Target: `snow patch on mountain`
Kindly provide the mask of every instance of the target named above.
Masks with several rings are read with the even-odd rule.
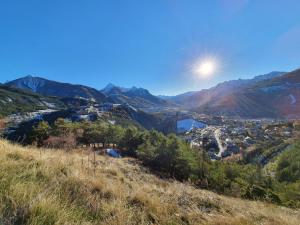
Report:
[[[10,103],[14,101],[10,98],[8,97],[6,98],[7,102],[11,102]]]
[[[294,105],[297,101],[297,100],[293,94],[290,94],[289,96],[291,100],[291,103],[289,104]]]
[[[43,101],[44,105],[45,105],[50,108],[55,108],[56,107],[54,103],[50,103],[50,102]]]
[[[288,87],[284,85],[280,85],[276,86],[273,86],[261,88],[261,90],[265,92],[270,93],[283,90],[287,89]]]

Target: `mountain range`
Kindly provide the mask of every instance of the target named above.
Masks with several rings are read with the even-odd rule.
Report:
[[[151,94],[147,89],[134,87],[130,88],[119,87],[112,84],[108,84],[105,88],[100,91],[103,93],[115,102],[118,103],[122,104],[127,103],[137,108],[144,109],[154,107],[165,107],[171,104],[167,102],[167,101]]]
[[[222,83],[220,83],[213,87],[208,89],[204,89],[200,91],[196,91],[188,92],[174,96],[161,96],[162,98],[176,103],[184,106],[187,108],[196,108],[201,106],[216,99],[219,99],[226,95],[231,94],[237,91],[237,90],[241,90],[246,88],[260,81],[274,78],[280,76],[284,74],[284,72],[273,72],[266,74],[257,76],[251,79],[242,79],[226,81]]]
[[[120,87],[109,83],[104,89],[98,90],[87,86],[64,83],[49,80],[39,77],[28,76],[11,81],[5,84],[5,86],[26,90],[45,96],[51,96],[88,99],[100,103],[107,102],[124,104],[126,103],[136,108],[147,111],[156,108],[160,109],[169,108],[176,110],[178,107],[185,110],[212,115],[220,115],[245,118],[300,118],[300,104],[298,100],[300,96],[300,69],[288,73],[282,72],[273,72],[263,75],[257,76],[251,79],[242,79],[227,81],[219,84],[211,88],[199,91],[189,92],[175,96],[154,96],[146,89],[134,87],[130,88]]]
[[[141,88],[131,87],[133,88],[124,88],[116,86],[112,84],[107,85],[103,90],[97,90],[88,86],[65,83],[49,80],[39,77],[30,76],[26,76],[6,83],[7,86],[18,88],[34,92],[42,95],[49,96],[63,97],[80,98],[89,99],[96,102],[101,103],[106,102],[117,103],[122,104],[127,103],[137,108],[143,109],[153,107],[163,107],[169,104],[164,100],[151,94],[148,90]]]
[[[201,113],[213,115],[221,115],[234,117],[251,118],[300,118],[300,104],[298,100],[300,96],[300,69],[288,73],[282,72],[273,72],[263,75],[257,76],[252,79],[243,79],[227,81],[219,84],[211,88],[195,92],[191,92],[171,97],[164,98],[174,103],[178,104],[187,109]]]

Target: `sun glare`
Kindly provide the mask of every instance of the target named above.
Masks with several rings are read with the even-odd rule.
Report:
[[[216,60],[209,58],[205,59],[198,59],[194,64],[192,68],[193,73],[197,75],[198,76],[204,77],[204,78],[212,76],[216,71],[217,67],[217,65]]]

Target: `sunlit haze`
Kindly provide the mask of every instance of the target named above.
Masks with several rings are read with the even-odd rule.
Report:
[[[300,49],[300,0],[292,0],[184,0],[143,1],[139,0],[119,1],[114,0],[106,1],[93,0],[85,1],[30,0],[22,1],[9,0],[0,2],[0,84],[29,74],[63,82],[81,84],[101,89],[109,83],[125,87],[144,87],[154,94],[172,95],[211,87],[223,81],[242,78],[249,78],[274,71],[290,71],[299,67]],[[212,55],[220,57],[221,61],[206,60]],[[200,56],[195,68],[190,68]]]
[[[202,78],[208,78],[210,77],[216,72],[217,68],[217,64],[216,60],[207,58],[209,59],[198,59],[194,64],[192,69],[194,74]]]

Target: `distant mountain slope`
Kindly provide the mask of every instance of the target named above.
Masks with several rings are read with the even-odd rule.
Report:
[[[271,108],[275,111],[277,111],[279,115],[288,118],[295,118],[300,119],[300,69],[299,69],[279,77],[275,77],[274,79],[267,80],[260,82],[256,85],[249,89],[246,93],[256,93],[258,99],[262,99],[262,106]]]
[[[114,100],[114,102],[122,104],[127,103],[137,108],[161,107],[169,106],[170,104],[166,101],[162,99],[151,94],[148,90],[141,88],[134,87],[130,88],[125,88],[116,86],[112,84],[109,84],[103,89],[101,91],[112,99]]]
[[[168,98],[168,100],[183,106],[187,108],[195,108],[203,106],[212,102],[216,101],[221,98],[228,95],[229,96],[238,91],[246,88],[261,81],[271,79],[280,76],[284,74],[284,72],[272,72],[267,74],[254,77],[253,79],[242,79],[236,80],[226,81],[215,86],[209,89],[205,89],[200,91],[194,92],[189,92]]]
[[[234,90],[212,98],[208,101],[203,103],[197,107],[196,111],[203,113],[223,115],[256,118],[266,117],[273,118],[279,117],[288,118],[300,118],[300,104],[299,100],[300,96],[300,70],[297,70],[280,76],[276,76],[271,79],[262,80],[253,83],[242,88],[235,88]]]
[[[32,91],[33,92],[48,96],[69,97],[76,97],[88,99],[93,99],[98,102],[102,102],[106,100],[106,96],[101,92],[93,88],[81,85],[76,85],[67,83],[63,83],[49,80],[39,77],[28,76],[21,78],[5,83],[10,86],[19,88]]]
[[[64,107],[64,105],[59,99],[48,97],[44,97],[40,95],[34,93],[3,85],[0,85],[0,116],[6,116],[13,113],[18,113],[27,112],[44,109],[53,108],[55,109]]]

